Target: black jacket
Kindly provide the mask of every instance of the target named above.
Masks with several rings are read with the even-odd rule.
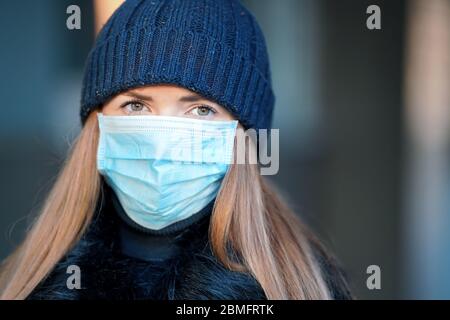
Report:
[[[209,299],[231,299],[254,300],[266,299],[263,291],[257,281],[249,274],[229,271],[219,263],[212,253],[208,239],[208,229],[210,214],[200,213],[196,215],[197,221],[179,231],[163,235],[148,234],[125,223],[113,201],[114,196],[110,189],[104,188],[103,195],[93,220],[85,234],[72,250],[58,263],[50,274],[32,293],[27,299],[66,299],[70,300],[87,299],[178,299],[196,300]],[[319,255],[323,270],[332,289],[335,299],[346,299],[351,297],[346,284],[342,281],[339,269],[329,260]],[[81,289],[68,289],[66,283],[69,276],[66,269],[71,265],[77,265],[81,271]],[[143,240],[146,244],[155,247],[150,252],[162,251],[158,255],[143,258],[134,254]],[[172,244],[168,247],[163,246],[168,242]]]

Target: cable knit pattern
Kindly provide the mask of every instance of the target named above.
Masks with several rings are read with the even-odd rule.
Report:
[[[81,116],[83,124],[90,111],[104,103],[107,99],[120,92],[135,87],[153,84],[175,84],[189,89],[224,106],[248,128],[270,128],[272,114],[275,98],[272,90],[270,70],[265,40],[261,30],[253,15],[237,0],[127,0],[111,17],[102,29],[86,61],[81,100]]]

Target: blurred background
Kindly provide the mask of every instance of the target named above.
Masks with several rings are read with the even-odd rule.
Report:
[[[279,174],[272,179],[284,196],[335,253],[347,273],[356,297],[360,299],[450,299],[450,0],[369,1],[361,0],[244,0],[259,21],[267,40],[277,101],[273,126],[280,129],[281,149]],[[53,182],[67,151],[80,129],[78,112],[83,66],[95,34],[93,3],[89,0],[0,1],[0,96],[2,104],[0,122],[0,259],[6,257],[23,236],[31,216],[36,213]],[[367,269],[371,264],[381,267],[381,290],[369,290],[366,285]],[[81,8],[81,30],[68,30],[66,8],[74,4]],[[366,25],[368,5],[377,5],[381,10],[381,30],[369,30]]]

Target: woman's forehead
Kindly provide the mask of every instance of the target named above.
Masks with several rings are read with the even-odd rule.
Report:
[[[143,86],[132,88],[126,91],[122,92],[122,94],[128,94],[132,93],[149,95],[150,94],[169,94],[175,96],[179,96],[194,95],[200,98],[204,98],[202,96],[195,92],[181,86],[170,84],[158,84],[156,85],[151,85]]]

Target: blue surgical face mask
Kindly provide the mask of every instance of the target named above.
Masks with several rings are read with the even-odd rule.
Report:
[[[232,160],[232,157],[237,121],[214,121],[177,117],[155,116],[107,116],[98,113],[100,136],[97,157],[98,170],[104,177],[109,186],[114,190],[127,215],[136,223],[148,229],[159,230],[189,217],[198,212],[215,198],[220,187],[221,182]]]

